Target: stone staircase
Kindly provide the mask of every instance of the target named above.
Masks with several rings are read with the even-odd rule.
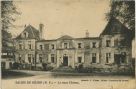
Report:
[[[56,68],[51,71],[54,72],[62,72],[71,73],[76,72],[76,70],[72,68],[67,66],[63,66],[63,67]]]

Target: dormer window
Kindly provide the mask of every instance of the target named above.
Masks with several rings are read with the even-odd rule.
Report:
[[[26,38],[26,33],[24,33],[24,37]]]
[[[25,32],[22,34],[24,38],[27,38],[28,37],[28,33],[26,32]]]
[[[111,41],[110,40],[106,40],[106,47],[110,47]]]

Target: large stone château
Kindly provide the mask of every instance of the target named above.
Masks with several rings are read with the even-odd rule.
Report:
[[[43,33],[44,25],[42,24],[39,25],[39,30],[30,25],[26,26],[24,30],[20,35],[15,38],[15,45],[16,49],[15,56],[16,62],[21,63],[27,66],[34,66],[43,68],[42,67],[42,63],[46,63],[55,68],[62,66],[70,66],[74,68],[80,64],[83,64],[84,67],[94,66],[96,67],[101,66],[103,67],[110,66],[118,64],[123,65],[131,65],[132,49],[131,41],[132,41],[131,35],[131,31],[115,18],[111,18],[113,19],[110,19],[107,25],[99,37],[89,37],[89,33],[87,32],[86,31],[86,36],[83,38],[74,38],[70,36],[66,35],[63,36],[57,39],[49,40],[43,39]]]

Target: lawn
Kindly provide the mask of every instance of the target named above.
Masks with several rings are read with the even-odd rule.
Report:
[[[10,79],[14,78],[12,79],[17,78],[25,77],[34,76],[31,74],[20,72],[8,70],[2,70],[2,79]]]

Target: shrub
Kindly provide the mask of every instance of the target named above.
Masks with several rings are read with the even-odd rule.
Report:
[[[44,63],[41,65],[43,66],[43,70],[48,71],[52,70],[53,68],[50,64]]]
[[[46,71],[54,70],[53,69],[53,67],[51,66],[47,66]]]
[[[70,68],[72,68],[71,64],[69,67]]]
[[[13,62],[13,69],[18,69],[20,67],[20,63],[15,62],[14,64]]]
[[[75,66],[75,70],[77,70],[77,72],[82,73],[92,73],[93,72],[93,68],[91,67],[83,67],[83,64],[79,64],[78,66]]]
[[[42,63],[43,70],[47,70],[47,63]]]

